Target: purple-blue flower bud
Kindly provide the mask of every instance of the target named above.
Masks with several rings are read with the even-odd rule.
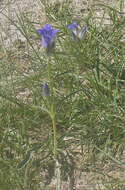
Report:
[[[47,83],[44,83],[42,86],[42,92],[43,96],[50,96],[50,91],[49,87]]]

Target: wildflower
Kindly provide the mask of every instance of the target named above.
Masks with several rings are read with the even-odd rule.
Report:
[[[77,22],[75,20],[73,23],[68,25],[68,29],[72,30],[76,30],[78,27],[79,26]]]
[[[74,22],[66,27],[70,30],[71,30],[73,39],[76,41],[76,40],[80,40],[83,39],[85,35],[88,30],[88,28],[89,27],[85,26],[81,28],[77,22],[75,20]]]
[[[47,83],[44,83],[42,86],[42,92],[43,96],[50,96],[50,91],[49,87]]]
[[[56,29],[52,29],[54,28],[49,24],[47,24],[41,29],[37,30],[38,34],[41,35],[42,45],[42,46],[46,48],[47,52],[47,53],[51,53],[53,50],[55,46],[55,39],[57,32],[58,32],[60,31]]]

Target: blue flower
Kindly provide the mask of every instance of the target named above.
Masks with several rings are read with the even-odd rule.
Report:
[[[41,29],[37,30],[38,34],[41,35],[42,45],[42,46],[46,48],[48,52],[51,52],[55,45],[55,39],[57,32],[58,32],[60,31],[56,29],[52,29],[54,28],[49,24],[47,24]]]
[[[47,83],[44,83],[42,86],[42,92],[43,96],[50,96],[50,91],[49,87]]]
[[[67,25],[68,29],[72,30],[76,30],[78,27],[79,26],[77,22],[75,20],[73,23],[68,25],[68,27]]]
[[[75,20],[74,22],[66,27],[70,30],[71,30],[73,39],[76,41],[83,39],[85,35],[88,30],[88,28],[89,27],[85,26],[81,28],[77,22]]]
[[[84,38],[84,37],[88,31],[88,27],[86,26],[85,26],[81,28],[82,29],[78,31],[78,38],[80,39]]]

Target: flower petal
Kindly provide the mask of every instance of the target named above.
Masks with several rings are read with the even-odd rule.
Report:
[[[78,22],[74,21],[73,23],[68,25],[67,28],[71,30],[77,29],[78,27]]]
[[[78,36],[79,39],[82,39],[88,30],[88,27],[86,26],[84,27],[79,31]]]

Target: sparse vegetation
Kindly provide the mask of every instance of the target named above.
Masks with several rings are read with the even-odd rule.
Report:
[[[72,5],[72,1],[68,0],[63,3],[58,2],[52,4],[46,0],[39,0],[39,6],[44,7],[46,14],[46,23],[31,21],[32,14],[28,11],[23,13],[19,10],[14,21],[6,12],[1,13],[22,36],[7,46],[3,34],[3,29],[1,26],[0,59],[0,125],[1,129],[0,138],[0,190],[47,190],[51,189],[62,190],[81,190],[87,188],[90,190],[121,190],[125,189],[124,175],[125,167],[124,161],[125,131],[125,47],[124,39],[125,17],[123,10],[124,6],[124,0],[119,1],[113,6],[103,2],[95,1],[91,2],[86,13],[76,17]],[[49,24],[59,33],[51,39],[56,43],[49,41],[49,46],[41,43],[42,33],[38,33],[38,29],[44,28],[45,24]],[[74,21],[78,23],[78,32],[73,33],[66,27]],[[87,27],[85,34],[80,33],[83,27]],[[100,17],[98,18],[95,10],[101,11]],[[71,35],[76,35],[75,38]],[[108,17],[108,24],[106,19]]]

